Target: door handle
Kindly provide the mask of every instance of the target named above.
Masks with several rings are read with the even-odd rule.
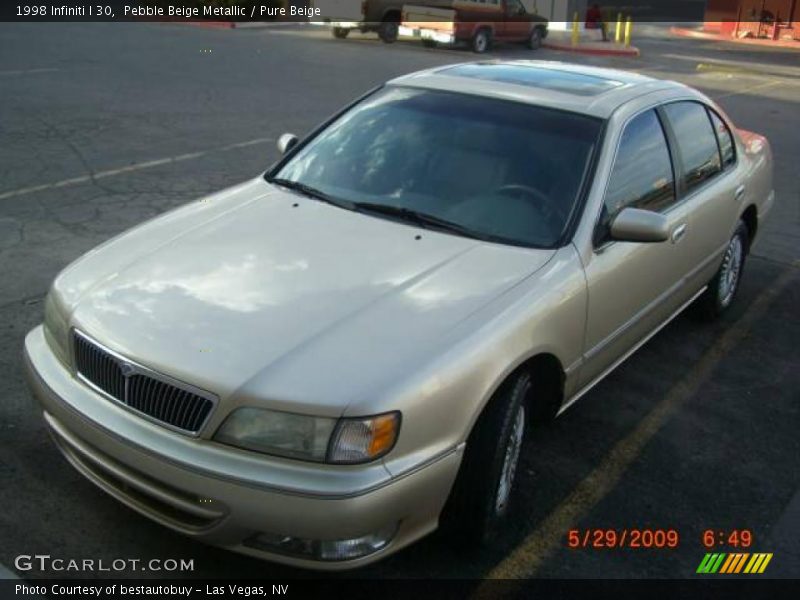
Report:
[[[670,239],[673,244],[677,244],[684,236],[686,232],[687,228],[687,223],[682,223],[674,228],[671,235]]]
[[[734,195],[735,200],[737,201],[741,200],[745,193],[746,189],[744,184],[740,184],[736,189]]]

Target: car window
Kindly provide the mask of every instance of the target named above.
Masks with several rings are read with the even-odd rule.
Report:
[[[426,214],[499,242],[534,247],[553,247],[561,238],[574,210],[602,127],[602,121],[588,116],[526,104],[456,93],[389,86],[372,95],[344,113],[295,154],[271,176],[312,187],[333,198],[354,203],[369,203]]]
[[[519,0],[507,0],[507,14],[523,14],[526,12],[525,9]]]
[[[603,220],[606,225],[624,208],[631,207],[659,212],[675,202],[675,191],[673,171],[666,139],[660,120],[654,110],[649,110],[630,121],[623,132],[606,192]]]
[[[683,168],[684,177],[687,191],[691,191],[721,171],[720,155],[714,131],[704,106],[696,102],[676,102],[664,106],[664,110],[675,134]]]
[[[735,146],[732,134],[728,127],[714,110],[708,109],[708,113],[712,121],[713,126],[716,133],[722,158],[723,168],[735,163],[736,158],[735,153]]]

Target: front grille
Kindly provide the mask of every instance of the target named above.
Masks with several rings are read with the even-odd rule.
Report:
[[[154,377],[155,373],[144,367],[131,363],[103,348],[77,331],[74,334],[76,368],[80,377],[99,390],[137,412],[147,416],[158,422],[189,433],[195,433],[200,430],[214,406],[213,400],[178,384],[167,383],[165,376]]]
[[[114,357],[103,351],[81,336],[76,333],[75,338],[75,355],[78,372],[103,391],[119,400],[124,402],[125,390],[125,378],[119,363]]]

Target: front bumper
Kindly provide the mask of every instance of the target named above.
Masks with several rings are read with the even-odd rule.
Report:
[[[389,555],[434,530],[460,464],[462,449],[457,449],[404,476],[392,478],[381,463],[358,466],[320,465],[264,456],[181,435],[140,418],[89,389],[68,371],[50,350],[40,325],[29,333],[25,341],[25,366],[29,385],[42,410],[53,439],[70,463],[93,483],[138,512],[170,528],[203,541],[241,553],[301,567],[336,570],[359,567]],[[315,540],[335,540],[356,538],[397,524],[397,530],[390,542],[372,555],[345,561],[325,561],[268,551],[247,544],[254,536],[263,533]]]

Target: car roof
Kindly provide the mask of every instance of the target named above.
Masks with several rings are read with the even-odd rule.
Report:
[[[687,89],[684,85],[672,81],[660,80],[627,71],[573,64],[564,62],[531,60],[496,60],[446,65],[413,73],[392,80],[386,85],[397,85],[457,92],[522,102],[565,110],[603,118],[607,118],[621,105],[642,95],[664,90]]]

